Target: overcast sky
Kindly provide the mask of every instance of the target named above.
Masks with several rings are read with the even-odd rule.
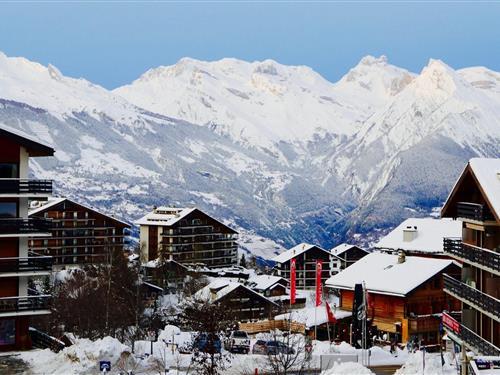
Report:
[[[428,2],[370,2],[344,3],[240,2],[140,3],[136,2],[80,3],[0,3],[0,50],[10,56],[23,56],[42,63],[55,65],[66,75],[85,78],[111,89],[130,82],[149,68],[173,64],[184,56],[205,60],[233,57],[252,61],[270,58],[284,64],[310,66],[331,81],[336,81],[365,55],[386,55],[392,63],[418,73],[430,58],[438,58],[455,68],[476,65],[483,65],[500,72],[500,2],[450,2],[436,4]]]

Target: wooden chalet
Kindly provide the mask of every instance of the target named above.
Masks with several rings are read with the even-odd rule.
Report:
[[[366,250],[365,250],[358,246],[345,243],[343,243],[331,249],[332,253],[341,259],[341,264],[340,269],[342,270],[348,267],[370,253]]]
[[[33,157],[53,156],[54,152],[53,148],[16,129],[0,125],[0,146],[2,151],[0,155],[0,351],[31,349],[32,343],[29,329],[31,317],[50,313],[50,295],[41,295],[27,286],[33,278],[48,277],[52,270],[52,258],[30,252],[28,246],[28,236],[50,236],[50,222],[44,218],[33,218],[28,216],[29,200],[36,199],[47,199],[52,193],[52,181],[29,178],[29,159]]]
[[[282,277],[270,275],[258,275],[249,279],[246,285],[253,290],[267,297],[274,297],[287,295],[287,291],[288,281]]]
[[[218,303],[222,304],[234,314],[236,320],[243,322],[255,321],[269,319],[275,315],[279,311],[279,306],[268,298],[260,294],[246,286],[238,282],[231,281],[227,279],[217,279],[196,293],[195,297],[201,299],[208,300],[214,303]]]
[[[341,267],[341,259],[332,253],[318,246],[305,243],[302,243],[280,254],[271,260],[275,262],[274,273],[278,276],[290,280],[290,266],[292,258],[296,260],[296,285],[297,289],[314,289],[316,282],[316,261],[319,260],[323,261],[322,274],[321,278],[323,283],[330,277],[340,271]]]
[[[462,271],[460,280],[445,276],[445,291],[462,302],[461,320],[450,324],[450,320],[444,321],[450,338],[458,344],[465,344],[467,349],[484,356],[500,356],[500,159],[474,158],[467,164],[452,190],[441,212],[442,217],[459,219],[463,235],[444,239],[444,253],[462,263]]]
[[[200,264],[209,267],[223,267],[237,264],[237,232],[224,224],[196,208],[182,208],[158,207],[137,221],[136,225],[140,225],[140,238],[141,260],[143,264],[161,257],[166,260],[173,260],[182,264]]]
[[[426,343],[438,343],[440,319],[443,310],[456,311],[460,308],[459,301],[443,292],[443,273],[458,275],[461,268],[451,260],[419,257],[406,257],[403,252],[399,255],[386,254],[377,252],[366,256],[351,266],[336,275],[332,276],[326,283],[326,287],[340,291],[340,298],[339,305],[341,310],[352,311],[353,305],[355,284],[365,283],[368,294],[368,317],[377,331],[381,333],[387,333],[392,340],[405,343],[411,340],[422,340]]]
[[[130,227],[130,225],[116,218],[68,198],[53,198],[46,202],[34,202],[38,205],[30,210],[28,217],[49,219],[51,224],[50,231],[52,236],[48,238],[35,236],[30,239],[29,244],[30,251],[52,256],[55,268],[72,267],[78,267],[90,264],[103,264],[109,262],[110,254],[117,250],[124,255],[124,247],[126,232]]]

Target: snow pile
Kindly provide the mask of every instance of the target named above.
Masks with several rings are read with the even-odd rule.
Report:
[[[42,350],[36,350],[20,353],[21,358],[31,366],[37,373],[64,374],[79,374],[85,372],[98,371],[99,367],[99,361],[110,361],[113,367],[119,359],[122,353],[130,350],[127,346],[122,344],[116,339],[109,336],[95,341],[87,339],[77,339],[75,344],[62,350],[61,352],[55,353],[48,349]]]
[[[374,374],[369,369],[358,363],[352,362],[344,362],[346,363],[337,364],[331,369],[322,372],[321,375],[365,375]]]
[[[441,357],[439,353],[425,353],[425,370],[424,367],[424,356],[422,352],[416,352],[409,355],[407,361],[401,368],[396,371],[395,375],[411,375],[416,374],[433,375],[437,374],[448,375],[453,375],[457,373],[457,369],[451,357],[451,353],[444,353],[445,364],[442,365]]]

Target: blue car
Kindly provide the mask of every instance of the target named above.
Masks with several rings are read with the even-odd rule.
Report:
[[[210,354],[221,353],[222,346],[221,341],[218,335],[214,334],[200,333],[195,339],[193,343],[193,349],[198,351],[208,353]]]

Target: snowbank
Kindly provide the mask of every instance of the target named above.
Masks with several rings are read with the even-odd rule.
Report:
[[[423,352],[417,352],[409,355],[407,360],[403,366],[395,372],[396,375],[412,375],[416,374],[433,375],[437,374],[450,375],[456,375],[457,370],[452,358],[451,353],[444,353],[445,364],[442,365],[440,353],[425,353],[425,370],[423,364]]]
[[[359,363],[349,362],[337,364],[331,369],[322,372],[321,375],[368,375],[373,374],[373,372]]]
[[[42,350],[36,350],[20,353],[21,359],[28,363],[33,370],[37,373],[54,374],[78,374],[95,370],[99,371],[99,361],[103,360],[110,361],[113,366],[118,360],[124,351],[131,351],[128,347],[120,343],[117,339],[110,337],[107,337],[94,341],[87,339],[77,339],[74,345],[64,349],[58,353],[54,353],[48,349]]]

